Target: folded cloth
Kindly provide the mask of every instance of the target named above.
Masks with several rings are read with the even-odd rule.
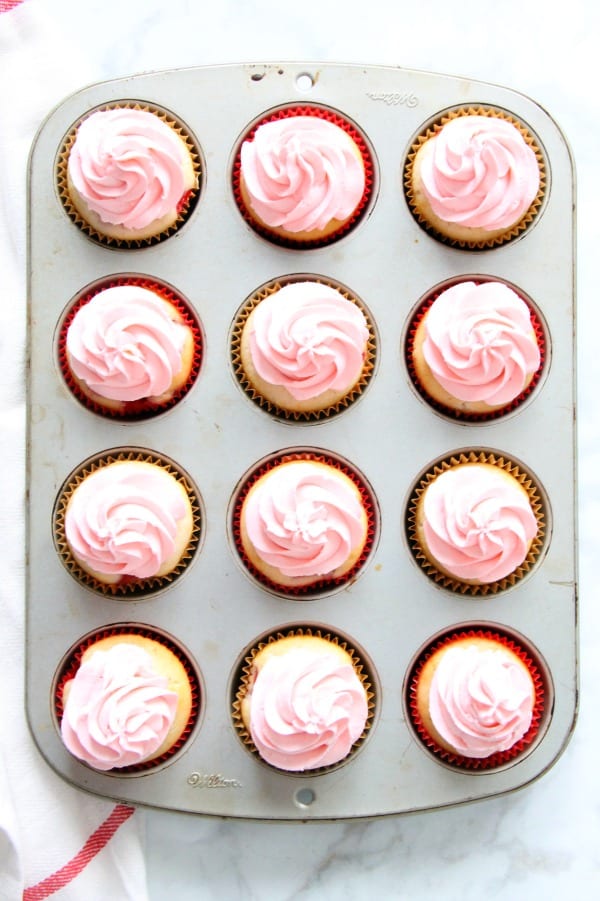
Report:
[[[26,177],[28,154],[35,132],[48,112],[67,94],[100,77],[51,22],[51,7],[33,0],[18,3],[0,0],[0,352],[3,366],[0,384],[0,433],[2,437],[2,465],[0,469],[0,542],[3,564],[0,594],[2,625],[0,632],[0,658],[3,664],[0,692],[3,725],[0,731],[0,901],[38,901],[50,897],[63,901],[98,901],[110,898],[135,901],[147,900],[141,814],[130,807],[87,795],[62,781],[44,762],[30,735],[24,714],[24,640],[25,454],[26,432],[25,391],[26,324]]]

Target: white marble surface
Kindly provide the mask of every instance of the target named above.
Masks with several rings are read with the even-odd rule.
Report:
[[[416,3],[349,0],[344,4],[318,0],[289,4],[267,0],[220,0],[204,3],[193,0],[86,0],[51,0],[52,14],[87,54],[100,79],[165,68],[243,61],[317,60],[393,65],[466,76],[505,85],[529,95],[551,113],[568,137],[576,159],[579,188],[579,428],[581,500],[580,643],[582,699],[578,727],[563,756],[545,777],[516,794],[451,810],[365,822],[297,825],[253,824],[145,811],[149,894],[151,899],[290,899],[439,898],[448,899],[597,897],[600,874],[600,782],[597,761],[599,734],[593,691],[600,678],[600,619],[593,589],[600,507],[600,429],[595,388],[600,378],[600,358],[593,343],[599,314],[592,286],[593,245],[598,227],[592,222],[593,168],[598,155],[597,50],[599,8],[594,0],[572,0],[567,6],[506,0],[502,4],[473,0],[452,4],[431,0]]]

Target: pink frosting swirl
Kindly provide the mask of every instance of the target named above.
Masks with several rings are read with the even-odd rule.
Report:
[[[351,553],[364,542],[365,515],[358,495],[343,475],[331,467],[306,461],[296,461],[272,469],[251,491],[246,501],[244,511],[246,530],[256,552],[266,563],[277,568],[286,576],[296,577],[327,575],[346,562]]]
[[[355,741],[361,736],[365,726],[368,708],[364,689],[351,664],[344,665],[337,655],[299,649],[290,649],[286,654],[269,658],[258,672],[252,691],[250,722],[250,734],[262,758],[272,765],[290,771],[301,771],[334,764],[346,757]]]
[[[421,165],[422,185],[434,213],[443,220],[491,231],[510,227],[520,220],[536,197],[540,180],[539,169],[535,154],[516,127],[508,121],[497,117],[470,115],[452,119],[423,146],[428,148]]]
[[[350,217],[361,200],[365,186],[365,176],[361,158],[355,151],[351,140],[344,130],[329,121],[312,116],[295,116],[265,123],[257,129],[252,140],[244,142],[241,148],[241,174],[253,209],[263,222],[272,227],[282,227],[291,233],[323,229],[333,219],[343,221]]]
[[[285,387],[293,397],[300,400],[313,398],[330,389],[341,392],[351,387],[359,377],[364,363],[366,343],[370,334],[362,310],[332,287],[314,282],[290,283],[264,299],[254,310],[250,340],[252,361],[259,375],[268,383]]]
[[[425,317],[426,336],[423,346],[424,357],[438,383],[458,400],[484,402],[491,406],[508,404],[522,392],[539,366],[540,353],[532,326],[530,312],[525,302],[505,284],[498,282],[475,283],[463,282],[446,289],[435,301]]]
[[[470,645],[450,647],[443,654],[432,680],[429,699],[429,710],[432,722],[440,737],[460,754],[472,758],[482,758],[510,749],[525,735],[531,725],[534,694],[532,680],[525,668],[512,655],[501,649],[486,649]]]
[[[147,111],[125,108],[94,112],[80,124],[68,161],[68,174],[75,188],[90,209],[98,215],[102,222],[139,230],[169,214],[175,214],[177,207],[185,192],[191,188],[185,170],[187,160],[185,147],[176,132],[155,114]]]
[[[134,461],[124,461],[103,466],[86,477],[75,489],[68,504],[65,516],[65,534],[70,547],[78,559],[91,570],[106,575],[128,575],[138,578],[149,578],[156,575],[175,551],[178,522],[188,513],[185,499],[175,478],[160,466]]]
[[[528,553],[530,544],[537,532],[537,523],[527,496],[505,472],[492,465],[473,464],[454,467],[441,473],[426,489],[423,503],[424,533],[429,551],[442,567],[456,578],[488,583],[504,578],[522,564]]]
[[[170,318],[168,305],[148,289],[134,285],[124,285],[109,288],[100,292],[78,310],[67,331],[66,346],[71,370],[77,378],[86,383],[91,390],[102,397],[125,402],[160,396],[169,389],[182,367],[182,355],[188,328]]]
[[[61,725],[61,735],[68,750],[79,759],[99,770],[135,765],[153,757],[164,741],[174,719],[179,696],[167,688],[168,680],[154,671],[151,658],[141,647],[123,642],[105,650],[96,650],[85,659],[69,684]]]

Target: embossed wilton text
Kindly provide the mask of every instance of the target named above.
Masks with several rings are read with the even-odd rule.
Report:
[[[419,98],[412,92],[367,92],[367,96],[371,99],[376,100],[380,100],[389,105],[403,105],[409,108],[413,108],[417,106],[419,102]]]
[[[188,776],[187,781],[190,786],[197,788],[241,788],[242,784],[238,779],[229,779],[225,778],[220,774],[210,774],[194,772]]]

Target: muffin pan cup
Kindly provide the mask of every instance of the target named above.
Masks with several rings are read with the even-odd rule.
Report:
[[[540,777],[560,757],[575,723],[578,689],[574,341],[574,175],[568,144],[552,118],[533,101],[512,90],[466,79],[394,68],[302,62],[219,66],[151,73],[90,86],[67,98],[43,123],[31,152],[29,177],[28,544],[27,550],[26,707],[32,735],[47,763],[67,781],[87,791],[124,802],[206,815],[257,820],[336,820],[431,810],[510,792]],[[136,447],[167,457],[189,474],[203,499],[203,542],[185,576],[156,596],[125,601],[96,595],[74,579],[61,562],[53,541],[52,514],[62,483],[83,461],[118,447]],[[379,511],[379,540],[359,579],[342,590],[306,601],[278,597],[247,578],[237,558],[227,513],[240,479],[260,461],[293,446],[343,457],[369,480]],[[194,661],[202,687],[198,726],[172,760],[135,778],[93,771],[66,752],[57,729],[51,690],[65,654],[88,634],[122,624],[144,624],[183,644]],[[264,766],[240,742],[231,715],[230,690],[240,656],[259,636],[283,631],[292,625],[350,636],[368,657],[379,688],[377,716],[364,747],[341,768],[301,779]],[[340,281],[369,307],[378,334],[377,367],[363,398],[333,418],[317,423],[278,421],[244,395],[231,368],[230,333],[237,310],[263,284],[299,272]],[[88,109],[129,99],[168,109],[191,128],[206,163],[200,196],[184,227],[154,246],[121,249],[99,246],[70,220],[58,195],[56,161],[63,137]],[[56,330],[68,302],[91,283],[126,271],[167,283],[184,296],[197,315],[204,339],[203,365],[190,392],[171,410],[145,421],[118,422],[85,409],[68,390],[56,360]],[[406,720],[403,691],[408,670],[418,650],[458,624],[517,634],[531,643],[553,685],[552,706],[543,736],[531,751],[510,765],[475,775],[442,766],[423,749]],[[441,416],[413,390],[401,339],[416,302],[442,281],[475,274],[508,280],[533,300],[547,327],[545,374],[522,407],[489,422],[458,423]],[[449,247],[427,234],[412,217],[404,192],[403,172],[413,137],[446,110],[460,105],[501,107],[526,123],[539,141],[547,164],[546,191],[536,220],[513,240],[493,249],[473,251]],[[298,250],[279,247],[253,232],[239,212],[232,187],[232,169],[239,140],[257,120],[277,107],[310,103],[327,106],[358,125],[373,149],[373,193],[369,209],[356,225],[329,247]],[[428,579],[411,557],[406,528],[411,492],[420,474],[440,459],[475,449],[517,461],[533,471],[548,502],[550,530],[537,563],[525,579],[492,596],[466,597]]]

